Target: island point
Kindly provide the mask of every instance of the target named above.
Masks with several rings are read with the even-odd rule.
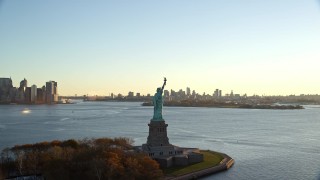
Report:
[[[162,87],[157,88],[157,90],[153,98],[153,103],[154,109],[153,116],[148,125],[149,127],[149,133],[146,144],[144,144],[141,146],[137,146],[136,149],[145,153],[150,157],[158,162],[160,166],[163,170],[166,176],[166,179],[193,179],[205,176],[229,169],[234,163],[234,160],[226,154],[208,150],[206,151],[200,150],[199,148],[189,147],[180,147],[169,143],[169,139],[167,135],[167,129],[168,125],[163,118],[162,114],[163,100],[163,91],[166,85],[167,80],[165,77]]]

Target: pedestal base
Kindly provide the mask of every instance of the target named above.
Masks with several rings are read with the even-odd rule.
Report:
[[[164,122],[166,121],[154,121],[152,119],[148,125],[149,127],[149,135],[147,141],[147,145],[151,147],[166,146],[172,145],[169,143],[169,139],[167,136],[167,126],[169,125]]]

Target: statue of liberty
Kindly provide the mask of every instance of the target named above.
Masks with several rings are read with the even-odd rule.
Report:
[[[162,115],[163,100],[162,95],[164,88],[166,84],[167,79],[165,78],[164,77],[164,82],[162,88],[157,88],[157,92],[155,94],[153,98],[154,112],[154,114],[152,120],[155,121],[159,121],[163,120]]]

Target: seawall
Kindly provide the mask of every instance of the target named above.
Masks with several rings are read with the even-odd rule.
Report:
[[[218,152],[215,153],[219,153],[224,157],[220,164],[216,166],[208,168],[198,171],[186,174],[181,176],[175,177],[167,177],[164,179],[169,180],[188,180],[195,179],[206,176],[210,175],[223,171],[227,170],[232,167],[235,161],[231,157],[226,154]]]

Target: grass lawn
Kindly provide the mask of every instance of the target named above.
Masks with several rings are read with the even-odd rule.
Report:
[[[215,166],[219,164],[223,158],[219,153],[211,152],[213,151],[201,151],[201,152],[204,156],[204,161],[199,163],[188,166],[182,167],[175,167],[167,168],[163,169],[164,174],[168,176],[180,176],[186,174],[204,169]]]

